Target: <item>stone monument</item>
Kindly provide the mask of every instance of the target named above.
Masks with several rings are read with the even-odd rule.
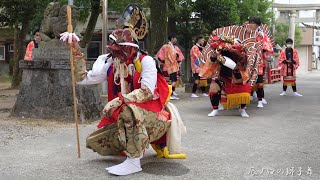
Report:
[[[54,26],[50,25],[45,32],[41,32],[47,35],[53,35],[55,38],[47,42],[41,42],[38,48],[33,49],[33,61],[20,61],[20,66],[23,70],[22,80],[19,93],[16,102],[10,116],[30,118],[53,119],[62,120],[66,122],[74,122],[72,85],[70,61],[70,53],[65,44],[56,38],[59,34],[67,30],[67,25],[64,24],[67,19],[65,15],[65,19],[60,18],[60,23],[56,23]],[[96,120],[100,118],[100,114],[103,107],[100,100],[98,88],[96,85],[84,86],[76,85],[78,108],[78,114],[82,120]],[[55,17],[51,14],[59,10],[59,15],[63,17],[64,10],[64,6],[60,7],[56,4],[50,3],[48,7],[51,12],[43,22],[42,21],[41,29],[52,22],[49,17]],[[74,7],[73,16],[75,17],[79,17],[79,11]],[[93,62],[87,62],[87,68],[91,69]],[[86,52],[85,48],[82,52]]]

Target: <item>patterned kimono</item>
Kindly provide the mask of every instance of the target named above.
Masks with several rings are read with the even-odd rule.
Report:
[[[267,59],[274,53],[272,43],[270,40],[270,38],[266,35],[264,35],[263,39],[261,39],[263,47],[262,50],[263,48],[262,56],[260,60],[261,60],[258,72],[258,75],[264,75],[265,73],[264,67],[265,68],[266,68],[268,64]]]
[[[33,48],[38,48],[38,43],[34,42],[36,41],[32,41],[27,45],[26,52],[24,59],[25,60],[31,61],[32,59],[32,52]]]
[[[298,53],[296,49],[291,48],[287,48],[283,50],[282,50],[278,58],[278,68],[282,71],[280,72],[283,79],[284,85],[285,86],[295,86],[296,82],[296,71],[297,69],[300,65]],[[288,62],[285,60],[289,60],[293,62]]]
[[[127,68],[128,71],[134,70],[134,73],[129,73],[125,80],[128,83],[130,91],[126,94],[120,94],[122,86],[119,86],[117,78],[114,79],[116,65],[112,62],[112,58],[107,55],[101,55],[94,64],[91,71],[85,73],[85,62],[83,58],[83,54],[75,57],[75,67],[76,65],[75,75],[79,85],[99,84],[107,78],[112,83],[108,85],[108,97],[109,101],[104,109],[108,109],[98,125],[99,129],[90,134],[87,138],[87,147],[104,156],[121,154],[122,152],[129,157],[140,157],[149,146],[150,143],[154,146],[166,146],[167,142],[167,132],[171,125],[170,115],[166,109],[165,104],[170,94],[170,90],[165,80],[157,71],[153,57],[142,55],[135,60],[133,69]]]
[[[167,71],[169,75],[170,74],[180,71],[179,70],[179,63],[185,59],[180,49],[176,46],[169,42],[161,47],[161,48],[156,55],[160,60],[164,61],[164,64],[163,71]]]
[[[190,51],[191,65],[192,70],[193,74],[198,73],[200,73],[200,59],[201,51],[197,45],[194,45],[191,49]],[[200,77],[200,82],[199,82],[200,87],[205,87],[209,84],[207,84],[207,79],[204,77]]]
[[[191,64],[192,72],[195,73],[199,73],[200,71],[200,61],[199,59],[201,52],[198,46],[196,45],[195,45],[191,48],[190,52]]]
[[[273,49],[273,45],[270,39],[267,35],[262,36],[264,37],[259,36],[258,35],[257,40],[262,42],[262,52],[258,69],[258,77],[255,86],[252,87],[252,91],[257,91],[259,87],[260,88],[264,88],[264,76],[266,72],[266,68],[268,67],[268,58],[274,53]]]

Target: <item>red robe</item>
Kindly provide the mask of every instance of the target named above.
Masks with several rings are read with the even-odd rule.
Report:
[[[281,71],[281,76],[285,77],[290,76],[296,77],[296,71],[297,69],[300,65],[298,53],[296,49],[293,49],[293,59],[291,60],[295,61],[295,64],[285,63],[284,64],[284,60],[287,60],[286,53],[286,49],[282,50],[278,58],[278,67]]]
[[[154,91],[154,94],[158,96],[159,98],[147,101],[143,103],[129,102],[126,104],[133,104],[141,108],[154,112],[161,112],[163,109],[167,99],[169,92],[169,88],[164,77],[160,74],[158,72],[157,77],[157,82],[156,87]],[[113,79],[113,72],[111,72],[108,77],[108,101],[110,101],[115,98],[118,97],[118,92],[121,92],[120,88],[116,86],[114,86]],[[108,124],[110,124],[114,123],[118,120],[118,116],[121,110],[121,105],[117,110],[116,109],[110,118],[103,117],[98,125],[98,129]],[[141,84],[139,81],[140,77],[140,73],[136,70],[132,79],[129,76],[126,80],[133,83],[133,89],[137,89],[141,88]],[[145,56],[146,55],[143,55],[139,57],[141,62]],[[114,88],[118,88],[116,93]]]
[[[264,68],[268,66],[268,64],[267,59],[274,53],[271,41],[270,40],[267,35],[264,35],[263,39],[259,39],[262,40],[263,48],[264,52],[262,52],[259,66],[258,75],[264,75],[265,73],[265,72]],[[258,38],[257,40],[259,40]]]
[[[195,73],[199,73],[200,71],[200,62],[195,62],[198,61],[199,61],[199,59],[201,52],[199,49],[200,48],[196,45],[195,45],[191,48],[190,53],[191,64],[192,72]]]
[[[28,43],[26,50],[25,57],[24,55],[24,60],[26,60],[31,61],[32,59],[32,51],[35,46],[34,41],[30,41],[32,42]]]

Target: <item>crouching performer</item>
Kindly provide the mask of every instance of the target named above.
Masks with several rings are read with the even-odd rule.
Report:
[[[140,161],[150,143],[156,152],[158,157],[179,159],[186,158],[186,154],[181,154],[181,135],[185,133],[186,129],[175,106],[169,102],[171,91],[164,78],[157,69],[154,59],[145,53],[139,50],[137,38],[134,30],[135,24],[130,24],[122,29],[114,30],[109,37],[110,43],[107,47],[111,53],[99,56],[93,66],[92,70],[87,72],[85,66],[85,61],[77,42],[72,43],[74,51],[75,75],[79,85],[97,84],[103,82],[106,78],[108,82],[108,102],[103,111],[104,115],[97,127],[100,128],[87,136],[86,146],[101,155],[106,156],[124,154],[128,157],[124,162],[118,165],[106,168],[109,173],[116,175],[126,175],[142,171]],[[132,18],[136,18],[137,14],[141,17],[139,21],[145,17],[138,5],[132,4],[127,7],[125,15],[136,15]],[[131,18],[123,17],[123,21]],[[136,24],[144,24],[144,22]]]

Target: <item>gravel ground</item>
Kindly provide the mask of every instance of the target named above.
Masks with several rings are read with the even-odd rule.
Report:
[[[206,117],[210,110],[210,104],[207,98],[190,99],[188,94],[183,93],[179,88],[180,100],[174,102],[178,108],[188,130],[188,134],[184,137],[183,150],[189,156],[184,160],[171,160],[155,158],[152,150],[148,149],[142,161],[143,172],[124,177],[116,177],[107,173],[104,168],[123,162],[124,157],[102,157],[85,148],[85,137],[94,130],[97,122],[80,125],[81,159],[78,159],[76,154],[77,150],[74,125],[49,120],[16,118],[8,117],[15,100],[18,91],[7,89],[8,84],[0,83],[0,180],[31,179],[95,179],[211,179],[320,179],[320,95],[320,71],[301,76],[298,80],[298,89],[304,97],[294,97],[290,96],[280,97],[282,83],[268,85],[266,89],[266,96],[268,103],[264,109],[257,109],[255,102],[247,107],[250,118],[242,119],[236,110],[223,111],[220,116],[212,118]],[[291,176],[290,168],[294,169]],[[301,174],[298,172],[301,167]],[[290,87],[287,92],[291,92]]]
[[[2,147],[20,143],[28,140],[32,140],[49,133],[53,133],[58,127],[67,127],[72,125],[68,124],[63,124],[53,121],[54,122],[39,120],[41,119],[30,119],[9,117],[11,109],[14,105],[18,93],[18,89],[9,89],[10,85],[9,83],[0,83],[0,148]]]

